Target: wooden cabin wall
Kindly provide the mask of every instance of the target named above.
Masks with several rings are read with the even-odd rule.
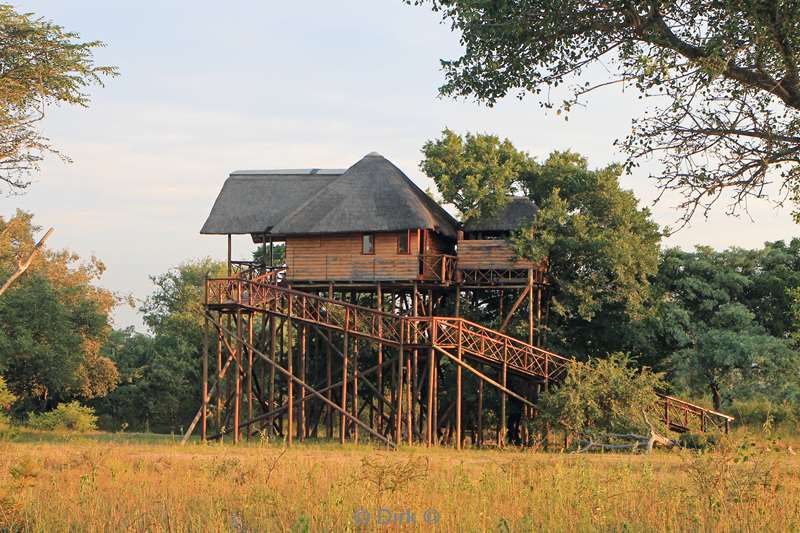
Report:
[[[411,280],[418,276],[419,263],[417,242],[414,231],[409,241],[409,254],[397,254],[397,246],[398,232],[375,233],[375,253],[371,255],[362,254],[362,233],[346,234],[286,237],[287,280],[319,281],[336,281],[353,280],[357,281],[388,280]]]
[[[535,266],[531,261],[523,260],[514,260],[514,253],[508,242],[502,239],[484,240],[458,240],[458,270],[488,269],[527,269]]]

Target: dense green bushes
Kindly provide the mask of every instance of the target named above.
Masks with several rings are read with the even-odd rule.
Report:
[[[54,410],[39,414],[31,414],[28,424],[32,429],[49,430],[91,431],[96,429],[97,418],[92,408],[83,406],[77,401],[59,404]]]

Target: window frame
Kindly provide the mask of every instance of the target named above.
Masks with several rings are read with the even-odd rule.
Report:
[[[375,255],[375,233],[363,233],[362,236],[361,243],[362,247],[361,251],[362,255]],[[371,244],[371,251],[365,251],[365,245],[367,236],[369,237]]]
[[[411,239],[410,234],[410,230],[406,230],[404,234],[399,232],[397,235],[397,255],[410,255],[411,253],[410,249]],[[401,251],[400,243],[404,236],[405,240],[405,251]]]

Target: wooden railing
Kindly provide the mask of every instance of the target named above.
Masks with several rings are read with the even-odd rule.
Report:
[[[505,365],[510,371],[537,378],[548,383],[563,382],[572,366],[581,363],[547,351],[462,318],[452,317],[414,317],[402,316],[261,282],[238,278],[207,279],[206,290],[206,305],[213,309],[247,308],[287,317],[396,347],[435,347],[495,365]],[[667,426],[676,431],[690,431],[729,430],[733,417],[666,395],[659,395],[659,401],[652,410]]]
[[[457,257],[449,255],[434,255],[427,254],[419,256],[422,266],[422,273],[421,278],[426,280],[444,282],[454,281],[457,276]]]

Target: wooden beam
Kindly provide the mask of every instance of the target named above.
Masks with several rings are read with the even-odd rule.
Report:
[[[508,314],[501,325],[498,331],[502,333],[508,326],[513,316],[530,291],[531,288],[529,284],[521,293],[510,309]]]

